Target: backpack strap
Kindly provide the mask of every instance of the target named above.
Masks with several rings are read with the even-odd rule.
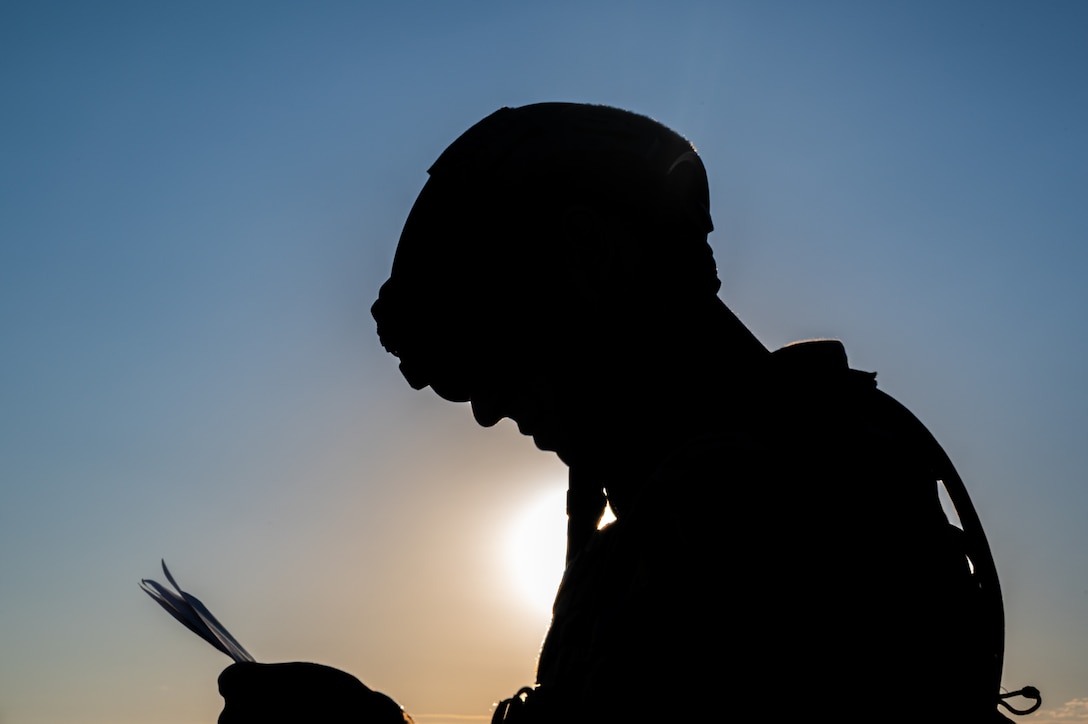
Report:
[[[598,479],[588,479],[584,476],[575,472],[576,468],[572,466],[568,471],[568,488],[566,502],[566,509],[568,517],[566,563],[568,567],[576,555],[586,546],[602,520],[608,500]]]
[[[963,530],[965,548],[974,573],[973,577],[981,592],[982,609],[979,613],[983,618],[987,639],[987,653],[992,661],[990,675],[994,691],[1000,691],[1004,655],[1005,625],[1003,602],[998,575],[989,544],[976,510],[964,483],[944,449],[922,422],[901,403],[880,390],[874,390],[878,409],[891,430],[905,439],[917,441],[919,453],[930,468],[931,475],[944,486],[953,505]]]

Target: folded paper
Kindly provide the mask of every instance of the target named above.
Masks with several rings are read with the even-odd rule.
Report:
[[[200,600],[180,588],[163,560],[162,565],[163,571],[173,590],[153,580],[146,579],[140,580],[140,587],[176,619],[189,629],[236,662],[256,661],[212,614]]]

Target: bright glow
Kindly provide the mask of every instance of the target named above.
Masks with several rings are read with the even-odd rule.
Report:
[[[505,557],[510,570],[510,577],[524,602],[536,612],[549,614],[563,570],[565,551],[566,527],[565,500],[565,484],[532,498],[524,510],[514,518],[504,548]]]
[[[566,514],[565,507],[566,491],[564,486],[543,493],[531,499],[530,504],[514,519],[504,551],[511,572],[510,576],[523,599],[535,612],[550,613],[558,585],[562,576],[566,545]],[[599,528],[615,520],[610,508],[605,509]]]

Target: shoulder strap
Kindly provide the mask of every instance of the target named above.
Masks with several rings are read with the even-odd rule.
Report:
[[[604,491],[598,480],[589,480],[575,471],[575,466],[568,469],[568,486],[566,506],[568,516],[566,562],[568,566],[579,552],[585,548],[601,521],[607,505],[607,499]]]
[[[944,486],[959,518],[964,534],[965,547],[973,570],[973,576],[980,590],[983,609],[980,613],[984,620],[989,655],[992,659],[991,677],[995,692],[1000,690],[1004,654],[1005,626],[1002,594],[994,560],[983,527],[963,481],[944,449],[920,420],[898,401],[880,390],[874,390],[879,411],[893,433],[902,435],[903,439],[917,441],[919,453],[931,469],[932,476]]]

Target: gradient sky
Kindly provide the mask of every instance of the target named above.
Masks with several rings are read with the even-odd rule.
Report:
[[[694,140],[709,169],[723,297],[770,347],[817,335],[844,339],[854,367],[878,371],[881,386],[913,409],[944,443],[972,492],[1002,575],[1009,623],[1005,685],[1038,684],[1047,700],[1037,722],[1088,716],[1088,459],[1087,204],[1088,174],[1088,5],[1078,2],[588,2],[547,3],[7,2],[0,4],[0,571],[0,723],[210,723],[221,706],[214,679],[229,661],[166,617],[136,586],[165,557],[184,587],[201,597],[260,661],[315,660],[349,670],[430,724],[457,715],[487,717],[492,702],[529,683],[548,613],[523,595],[525,571],[553,578],[561,561],[563,467],[506,424],[478,430],[467,408],[409,389],[377,342],[367,308],[388,271],[399,230],[432,160],[465,128],[500,106],[551,100],[601,102],[649,114]],[[549,505],[554,542],[541,563],[516,557],[515,529],[541,505]],[[926,679],[903,682],[905,701],[922,695]]]

